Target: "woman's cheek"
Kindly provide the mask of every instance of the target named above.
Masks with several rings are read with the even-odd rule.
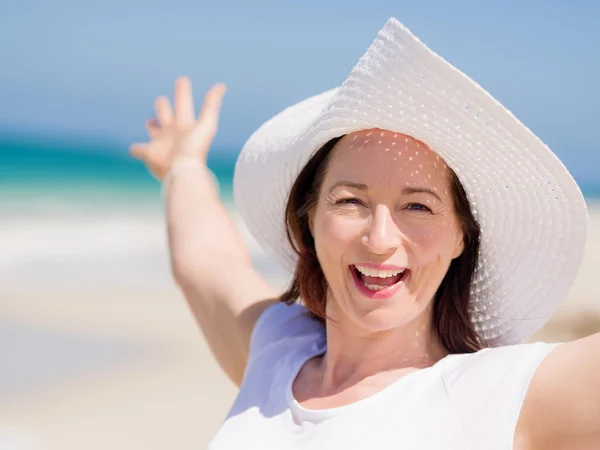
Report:
[[[431,226],[422,226],[416,229],[413,229],[405,234],[406,237],[410,243],[410,247],[412,251],[417,257],[421,264],[426,264],[436,262],[447,253],[449,253],[451,245],[454,241],[452,237],[452,233],[448,230],[439,227]]]
[[[341,242],[350,243],[356,239],[360,239],[362,227],[361,223],[362,221],[354,219],[350,219],[346,217],[335,216],[330,218],[324,225],[323,233],[327,238],[329,242]]]
[[[421,223],[411,224],[408,226],[403,227],[403,233],[406,237],[413,245],[425,250],[430,247],[435,246],[437,241],[439,241],[439,235],[440,235],[438,227],[431,224]]]

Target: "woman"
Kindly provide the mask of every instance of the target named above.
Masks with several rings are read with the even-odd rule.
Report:
[[[247,251],[221,203],[205,163],[208,149],[215,134],[224,87],[218,84],[209,91],[196,121],[190,84],[184,77],[176,81],[174,111],[165,97],[156,101],[157,120],[149,122],[150,143],[132,146],[133,155],[143,160],[164,184],[173,271],[219,363],[241,391],[210,449],[270,448],[551,449],[600,448],[600,334],[560,345],[519,343],[541,327],[567,293],[582,258],[586,232],[586,209],[581,193],[566,169],[543,143],[478,85],[430,50],[396,20],[391,18],[341,87],[301,102],[268,121],[248,141],[238,159],[234,184],[236,203],[251,232],[266,250],[295,274],[288,291],[276,292],[252,268]]]

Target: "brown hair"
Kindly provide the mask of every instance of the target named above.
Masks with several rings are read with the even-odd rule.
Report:
[[[325,319],[325,304],[328,285],[319,263],[312,234],[309,227],[309,213],[316,204],[332,150],[341,137],[328,141],[309,161],[300,173],[292,187],[286,208],[285,215],[287,237],[298,257],[296,268],[290,287],[280,296],[281,301],[290,304],[301,298],[310,312],[321,320]],[[461,255],[453,260],[435,295],[433,317],[433,325],[443,345],[449,353],[468,353],[477,351],[483,347],[473,327],[470,316],[470,286],[477,263],[480,241],[480,228],[470,209],[466,194],[456,174],[450,169],[450,179],[454,205],[464,233],[464,249]]]

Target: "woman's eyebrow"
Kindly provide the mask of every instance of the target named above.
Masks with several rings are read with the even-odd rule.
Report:
[[[336,188],[341,187],[346,187],[353,188],[359,190],[364,191],[368,189],[368,186],[365,184],[342,180],[337,182],[333,184],[329,191],[331,194]]]
[[[418,187],[405,187],[402,191],[402,195],[407,195],[417,193],[426,193],[431,195],[435,197],[441,202],[442,202],[442,200],[437,193],[436,193],[432,190],[428,188]]]

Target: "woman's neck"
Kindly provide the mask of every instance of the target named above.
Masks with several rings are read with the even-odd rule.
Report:
[[[449,354],[439,340],[431,324],[431,311],[425,311],[421,315],[411,322],[394,329],[375,333],[360,329],[344,320],[327,320],[326,326],[327,336],[327,351],[319,363],[319,367],[322,377],[324,390],[335,390],[342,386],[354,385],[362,380],[382,374],[384,378],[390,375],[405,373],[431,366]]]

